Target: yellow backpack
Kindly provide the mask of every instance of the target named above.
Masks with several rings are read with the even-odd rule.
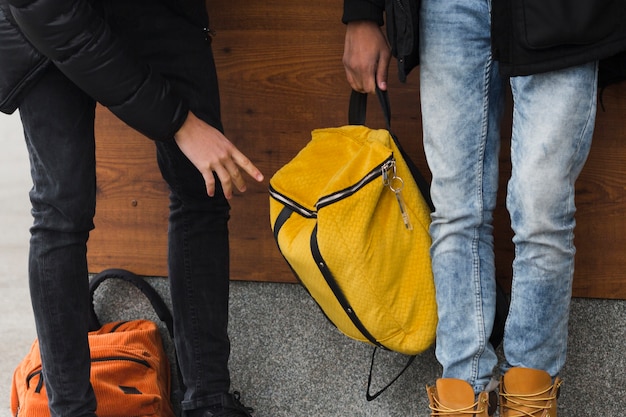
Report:
[[[413,172],[398,142],[388,129],[375,130],[356,124],[364,122],[366,95],[353,92],[350,108],[351,126],[313,130],[311,141],[288,163],[274,174],[270,181],[270,221],[278,247],[295,274],[333,324],[347,336],[389,350],[411,355],[424,351],[434,342],[437,319],[434,285],[429,252],[431,242],[429,234],[430,214],[427,185],[415,167]],[[379,97],[389,127],[390,113],[386,95],[379,91]]]

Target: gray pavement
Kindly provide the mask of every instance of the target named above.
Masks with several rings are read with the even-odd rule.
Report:
[[[28,229],[31,222],[28,197],[31,182],[28,169],[28,158],[18,115],[6,116],[0,112],[0,294],[0,417],[7,417],[11,415],[9,411],[10,385],[12,373],[15,366],[28,350],[35,336],[34,325],[28,292],[27,275],[27,252],[29,235]]]
[[[342,336],[326,319],[301,286],[292,284],[233,282],[231,286],[231,328],[232,348],[231,368],[234,388],[241,391],[246,404],[256,409],[255,417],[400,417],[428,415],[424,387],[440,374],[432,349],[420,355],[408,371],[381,397],[371,402],[365,401],[365,388],[371,352],[371,347]],[[35,334],[28,293],[26,273],[28,230],[30,223],[28,192],[30,185],[27,156],[18,117],[0,115],[0,417],[10,417],[9,398],[11,376],[14,368],[28,350]],[[562,374],[564,381],[559,412],[561,417],[620,417],[626,415],[626,301],[574,299],[572,306],[568,362]],[[107,302],[102,313],[105,319],[124,319],[137,316],[149,316],[148,308],[139,294],[133,295],[131,289],[122,285],[105,291]],[[402,367],[406,358],[398,354],[382,353],[374,372],[374,388],[379,387]],[[165,295],[167,291],[166,279],[152,278],[150,282]]]

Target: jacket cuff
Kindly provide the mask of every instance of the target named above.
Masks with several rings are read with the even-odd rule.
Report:
[[[342,19],[342,23],[346,24],[352,21],[363,20],[375,21],[381,27],[384,23],[383,15],[384,9],[384,0],[344,0],[344,7]]]
[[[183,124],[188,116],[189,108],[188,104],[174,93],[167,82],[162,79],[158,80],[158,76],[151,72],[144,85],[139,88],[134,95],[124,102],[116,105],[103,103],[113,113],[131,127],[153,140],[158,141],[172,140],[175,134]]]

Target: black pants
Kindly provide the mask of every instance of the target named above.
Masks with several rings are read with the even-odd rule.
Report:
[[[94,101],[79,89],[52,66],[19,105],[30,156],[33,187],[30,194],[34,221],[31,231],[29,270],[31,295],[52,416],[93,417],[96,403],[89,381],[89,354],[87,341],[88,273],[86,258],[86,244],[95,212]],[[207,197],[203,178],[173,141],[157,143],[158,164],[170,188],[169,249],[169,275],[175,325],[175,343],[186,389],[182,405],[186,411],[210,404],[213,394],[229,391],[230,379],[227,365],[230,347],[227,331],[229,286],[228,218],[229,206],[219,187],[214,198]],[[175,2],[135,0],[105,0],[104,7],[110,25],[130,48],[170,82],[173,89],[188,100],[193,113],[221,130],[217,78],[210,43],[205,37],[206,17],[203,6],[198,15],[191,15]]]

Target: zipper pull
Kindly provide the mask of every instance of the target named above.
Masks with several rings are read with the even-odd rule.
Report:
[[[396,175],[395,158],[394,160],[393,158],[388,161],[382,165],[381,169],[382,173],[383,185],[386,187],[388,187],[390,183],[390,171],[391,173],[391,177],[395,177]]]

